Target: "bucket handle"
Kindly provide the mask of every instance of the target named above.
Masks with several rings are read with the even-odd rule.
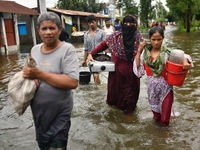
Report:
[[[167,64],[166,67],[165,67],[167,71],[168,72],[172,74],[176,74],[177,75],[182,74],[186,74],[188,71],[187,70],[182,72],[178,72],[180,73],[173,72],[168,69]]]

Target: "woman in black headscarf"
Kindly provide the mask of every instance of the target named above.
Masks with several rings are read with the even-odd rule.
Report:
[[[88,57],[88,61],[94,61],[92,56],[93,56],[104,50],[108,48],[111,50],[112,55],[112,59],[115,65],[115,71],[113,72],[109,72],[107,90],[108,88],[107,100],[107,104],[112,106],[112,105],[116,106],[121,110],[123,110],[125,114],[132,114],[135,110],[139,95],[140,84],[140,80],[133,72],[133,62],[135,55],[136,55],[139,44],[143,39],[137,27],[137,21],[135,16],[129,14],[124,17],[121,24],[122,28],[121,30],[117,31],[109,36],[106,40],[100,43],[96,48],[92,50]]]

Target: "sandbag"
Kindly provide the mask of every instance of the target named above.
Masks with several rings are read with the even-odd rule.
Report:
[[[22,115],[30,104],[30,103],[34,96],[35,92],[37,88],[37,87],[34,80],[24,78],[23,75],[23,71],[19,71],[21,72],[16,73],[11,79],[8,84],[8,91],[9,99],[11,102],[14,108],[14,109],[18,115]],[[33,58],[28,54],[27,57],[25,64],[25,66],[31,67],[35,67],[36,65],[36,64]]]

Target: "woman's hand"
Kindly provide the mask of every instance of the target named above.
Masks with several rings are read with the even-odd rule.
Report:
[[[37,79],[37,75],[39,70],[35,67],[31,68],[26,66],[23,68],[23,76],[24,78],[33,79]]]
[[[84,66],[86,66],[86,61],[83,61],[81,65]]]
[[[37,87],[40,85],[40,80],[38,79],[36,79],[36,77],[33,72],[33,68],[28,67],[24,67],[23,70],[23,76],[24,78],[33,79]],[[36,69],[35,66],[34,69]]]
[[[95,61],[92,56],[90,53],[87,58],[88,63],[90,61],[94,62]]]
[[[143,52],[144,48],[147,44],[147,42],[146,41],[142,41],[141,43],[140,41],[139,47],[137,52],[140,54]]]
[[[191,68],[191,64],[189,63],[187,58],[184,58],[183,63],[183,69],[185,70],[189,70]]]
[[[140,60],[141,54],[143,51],[143,50],[147,43],[145,41],[141,41],[143,42],[140,42],[137,52],[135,58],[137,68],[141,67],[140,66]]]

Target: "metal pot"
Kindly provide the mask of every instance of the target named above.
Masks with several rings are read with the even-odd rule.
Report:
[[[174,63],[177,64],[182,64],[183,63],[184,55],[184,51],[177,49],[173,49],[175,50],[172,50],[169,57],[169,61]]]
[[[111,60],[111,56],[104,54],[98,54],[92,58],[94,58],[94,60],[101,61],[110,61]]]
[[[115,65],[113,61],[111,60],[111,56],[103,54],[99,54],[93,57],[95,61],[95,62],[90,63],[90,66],[89,64],[91,72],[103,72],[101,71],[106,72],[111,72],[115,71]]]

